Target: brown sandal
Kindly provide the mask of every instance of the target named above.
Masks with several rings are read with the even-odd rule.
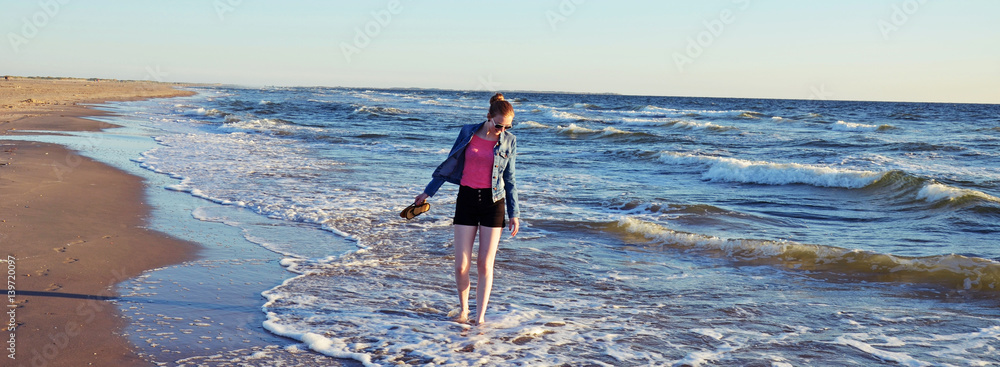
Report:
[[[411,219],[423,213],[428,211],[431,205],[425,201],[421,204],[413,204],[404,209],[400,214],[400,217],[407,219]]]

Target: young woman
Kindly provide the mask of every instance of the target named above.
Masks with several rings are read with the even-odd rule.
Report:
[[[510,219],[509,228],[513,237],[519,230],[519,210],[515,180],[516,138],[509,130],[512,126],[514,112],[510,103],[504,100],[503,94],[497,93],[490,100],[490,106],[486,122],[463,126],[446,160],[434,171],[432,180],[415,200],[415,204],[420,204],[437,192],[445,181],[460,185],[454,218],[455,274],[461,309],[456,321],[467,322],[469,311],[468,301],[470,286],[469,274],[473,246],[478,231],[479,239],[478,264],[477,307],[476,324],[483,324],[492,286],[494,261],[502,230],[505,225],[504,210]]]

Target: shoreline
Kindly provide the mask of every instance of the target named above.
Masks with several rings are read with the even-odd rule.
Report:
[[[6,351],[2,357],[13,365],[79,366],[83,364],[129,366],[153,365],[138,356],[130,342],[122,334],[125,323],[117,307],[109,301],[115,298],[115,285],[149,270],[194,259],[201,245],[145,228],[150,218],[151,207],[146,203],[145,183],[143,179],[81,155],[60,145],[20,140],[2,140],[0,145],[0,244],[8,273],[8,296],[5,300],[4,338]],[[108,114],[78,104],[190,95],[194,92],[176,90],[171,84],[136,82],[15,78],[11,81],[0,81],[0,136],[57,134],[61,131],[100,131],[117,125],[83,118]],[[11,331],[11,319],[16,327]]]

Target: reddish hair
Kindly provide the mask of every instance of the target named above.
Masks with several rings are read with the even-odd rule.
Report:
[[[514,116],[514,111],[512,105],[504,99],[503,93],[497,93],[490,98],[490,106],[488,114],[488,117],[499,116]]]

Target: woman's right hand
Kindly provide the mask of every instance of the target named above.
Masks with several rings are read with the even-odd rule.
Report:
[[[425,193],[420,193],[416,198],[414,202],[414,205],[419,205],[423,203],[429,196]]]

